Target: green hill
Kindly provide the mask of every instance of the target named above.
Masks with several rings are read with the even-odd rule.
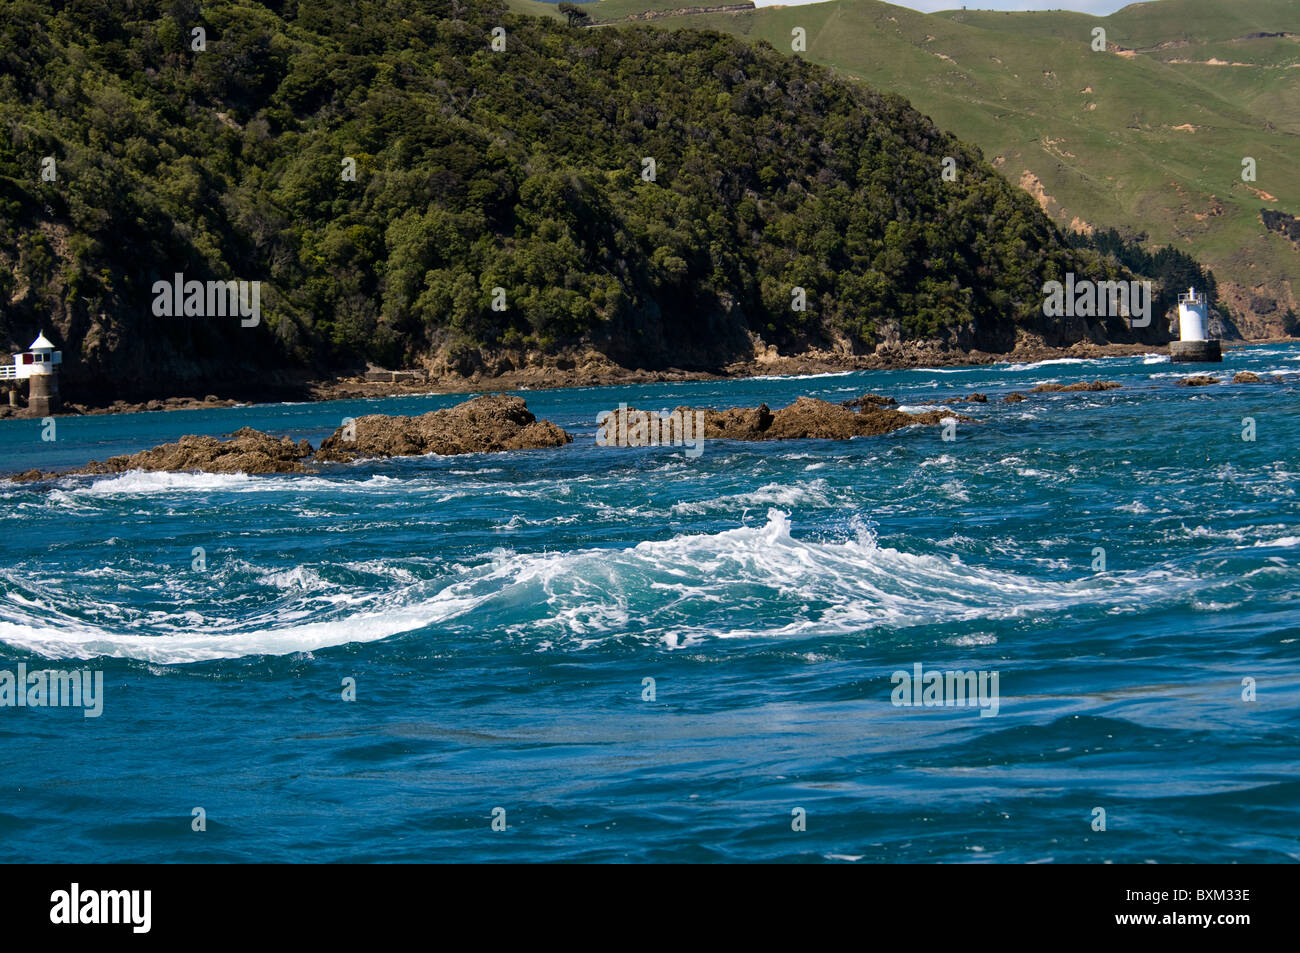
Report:
[[[580,29],[537,18],[508,16],[492,3],[324,0],[296,3],[84,0],[58,9],[16,0],[0,23],[0,197],[0,336],[21,347],[43,326],[66,351],[65,389],[141,395],[259,384],[278,374],[336,372],[371,360],[388,365],[465,366],[490,353],[517,364],[540,352],[591,347],[632,366],[712,367],[753,353],[755,336],[789,350],[815,345],[865,351],[882,339],[934,340],[1003,351],[1027,334],[1058,344],[1083,339],[1133,340],[1123,320],[1044,318],[1041,285],[1070,271],[1098,280],[1132,277],[1116,260],[1071,246],[1027,194],[1008,185],[978,154],[897,98],[836,77],[826,68],[712,32]],[[197,281],[263,281],[261,324],[245,329],[236,318],[157,316],[154,285],[177,274]],[[489,48],[495,27],[508,30],[504,53]],[[954,182],[940,176],[944,156],[961,168]],[[807,310],[791,309],[795,287],[806,291]],[[57,176],[41,178],[46,156],[56,159]],[[1159,321],[1143,334],[1161,339]]]
[[[1248,336],[1280,333],[1288,309],[1300,310],[1300,246],[1261,222],[1262,209],[1300,215],[1300,4],[1290,0],[1167,0],[1132,5],[1105,18],[1061,11],[1012,13],[965,10],[926,14],[872,0],[833,0],[813,5],[769,8],[741,13],[668,17],[651,20],[657,28],[714,28],[789,51],[794,27],[807,30],[806,58],[905,97],[940,126],[977,145],[1007,179],[1029,190],[1060,226],[1077,229],[1110,228],[1188,252],[1214,269],[1222,292]],[[638,11],[686,9],[682,0],[604,0],[584,6],[596,20],[618,20]],[[513,8],[553,15],[547,4],[511,0]],[[1106,29],[1107,52],[1092,51],[1093,28]],[[1241,181],[1245,157],[1256,159],[1257,181]]]

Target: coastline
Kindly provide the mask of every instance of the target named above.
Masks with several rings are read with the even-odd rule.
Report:
[[[1116,358],[1144,354],[1169,354],[1169,345],[1079,342],[1062,348],[1028,343],[1007,352],[964,351],[916,344],[884,346],[868,356],[818,351],[782,357],[770,351],[751,360],[730,364],[717,371],[626,368],[591,350],[580,356],[564,352],[524,366],[486,373],[480,370],[467,375],[448,369],[436,375],[423,371],[381,371],[324,378],[304,377],[296,383],[276,383],[263,392],[240,398],[209,394],[202,398],[174,396],[134,402],[117,399],[103,403],[67,402],[56,417],[203,409],[282,402],[309,403],[402,396],[484,393],[630,385],[651,383],[732,380],[767,376],[796,377],[819,374],[988,365],[1000,363],[1034,363],[1047,360]],[[1223,350],[1294,340],[1280,338],[1223,342]],[[31,418],[24,410],[8,413],[0,406],[0,419]]]
[[[1241,673],[1267,673],[1286,660],[1284,606],[1300,584],[1290,471],[1300,427],[1293,408],[1300,343],[1240,349],[1215,371],[1220,387],[1182,388],[1183,367],[1140,356],[1062,364],[977,367],[522,394],[535,414],[575,433],[567,447],[490,456],[419,456],[323,466],[320,475],[128,472],[5,486],[8,651],[52,668],[104,670],[105,714],[92,722],[101,762],[126,759],[196,722],[206,751],[228,752],[230,736],[249,731],[249,747],[216,764],[205,754],[154,799],[104,802],[94,820],[115,831],[123,812],[177,821],[135,826],[134,858],[208,850],[186,820],[192,801],[212,817],[260,817],[266,777],[285,775],[285,698],[312,724],[307,755],[379,772],[392,787],[401,823],[431,831],[427,839],[375,837],[391,819],[386,803],[302,855],[309,861],[356,860],[357,843],[384,862],[462,856],[468,839],[545,860],[675,856],[717,860],[694,833],[662,822],[663,794],[601,770],[609,740],[639,739],[636,757],[658,764],[661,719],[722,712],[670,759],[685,766],[668,782],[700,791],[705,824],[734,817],[734,775],[761,793],[738,818],[747,831],[729,856],[750,861],[851,852],[867,861],[972,859],[972,844],[1029,863],[1072,814],[1087,833],[1097,746],[1147,766],[1133,789],[1165,782],[1198,744],[1215,756],[1193,783],[1226,764],[1260,775],[1259,793],[1242,793],[1231,847],[1263,862],[1282,856],[1259,811],[1296,758],[1209,659],[1230,656]],[[624,449],[596,444],[594,412],[611,408],[788,406],[804,395],[838,403],[870,390],[912,410],[978,391],[988,400],[942,407],[980,419],[944,441],[942,426],[858,439],[767,440]],[[92,418],[59,424],[57,442],[42,443],[36,421],[10,425],[6,460],[17,468],[61,469],[206,432],[219,439],[244,426],[314,444],[353,414],[366,441],[365,414],[420,414],[463,399],[447,397]],[[925,844],[915,844],[916,794],[904,789],[860,828],[861,804],[835,794],[884,763],[900,778],[926,777],[936,759],[968,763],[972,730],[1015,745],[984,771],[991,778],[1049,769],[1062,794],[1045,807],[1038,776],[1006,797],[1009,811],[1045,824],[990,829],[981,798],[939,813]],[[919,661],[933,671],[999,671],[1001,711],[893,706],[890,675]],[[786,835],[794,788],[770,783],[772,746],[802,745],[808,724],[820,732],[810,769],[831,794],[808,810],[809,831]],[[1109,860],[1182,859],[1165,831],[1223,814],[1214,792],[1157,817],[1155,833]],[[220,856],[254,860],[303,850],[299,829],[216,829]],[[595,789],[564,809],[619,820],[612,833],[534,812],[538,790],[560,789],[570,777],[592,777]],[[514,757],[529,768],[504,789],[493,773],[445,774],[440,814],[429,822],[430,766]],[[48,726],[63,765],[77,766],[83,719],[74,709],[12,713]],[[324,824],[337,824],[337,771],[309,790],[286,781]],[[83,856],[87,846],[56,819],[40,829],[49,855]],[[502,802],[528,843],[488,830],[486,806]],[[469,748],[411,731],[413,711],[422,725],[463,725]],[[770,716],[816,680],[795,731]],[[924,720],[953,744],[939,751],[906,743]],[[1077,837],[1066,860],[1100,862],[1111,848]],[[339,728],[376,716],[378,747]],[[613,843],[627,818],[659,839]],[[1005,393],[1046,384],[1063,388],[1004,405]],[[1189,709],[1168,714],[1165,683],[1180,685]],[[1157,651],[1170,659],[1157,675],[1133,659]],[[39,791],[50,780],[36,767],[14,781]],[[1228,385],[1237,369],[1254,371],[1271,384]],[[774,672],[785,674],[759,705],[751,692]],[[1098,378],[1120,382],[1126,389],[1067,391]],[[1187,728],[1166,745],[1158,727],[1172,718]],[[1241,439],[1244,416],[1259,421],[1257,441]],[[642,701],[646,677],[657,678],[658,702]],[[538,723],[564,744],[536,746]],[[842,731],[875,718],[885,732]],[[723,745],[730,760],[700,779]],[[359,708],[340,697],[355,678]],[[221,717],[185,719],[200,704]]]

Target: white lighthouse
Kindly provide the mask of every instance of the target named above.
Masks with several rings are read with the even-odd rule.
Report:
[[[14,382],[8,388],[10,405],[16,405],[18,381],[28,380],[28,412],[37,416],[46,416],[60,409],[60,397],[56,367],[62,363],[62,354],[41,332],[26,352],[15,354],[11,365],[0,365],[0,382],[9,381]]]
[[[1178,296],[1180,341],[1172,342],[1170,348],[1171,362],[1218,362],[1222,360],[1219,340],[1208,338],[1208,303],[1204,294],[1198,294],[1195,288],[1189,288],[1187,292]]]
[[[1182,341],[1206,341],[1207,313],[1204,295],[1198,295],[1194,288],[1189,288],[1185,294],[1180,294],[1178,298],[1180,337]]]

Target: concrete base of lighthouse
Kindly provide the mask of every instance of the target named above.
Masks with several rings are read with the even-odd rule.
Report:
[[[1222,357],[1219,339],[1201,341],[1175,341],[1170,343],[1170,358],[1172,363],[1195,362],[1222,362]]]
[[[61,399],[58,386],[57,376],[53,374],[34,375],[29,378],[28,415],[43,417],[58,413],[61,408]]]

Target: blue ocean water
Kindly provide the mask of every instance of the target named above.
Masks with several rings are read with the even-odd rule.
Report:
[[[576,434],[559,450],[356,463],[309,476],[119,475],[0,487],[0,669],[93,669],[105,673],[102,716],[65,708],[0,708],[0,840],[9,858],[56,861],[1290,861],[1300,858],[1300,511],[1300,345],[1264,345],[1230,352],[1215,374],[1254,369],[1269,383],[1177,388],[1188,369],[1155,357],[528,392],[529,408]],[[707,443],[695,459],[680,448],[598,448],[595,414],[618,406],[781,406],[804,394],[837,401],[869,391],[895,396],[907,410],[978,390],[990,396],[953,435],[922,427],[844,442]],[[196,433],[224,434],[243,426],[319,441],[349,415],[435,410],[465,398],[433,396],[58,419],[56,441],[42,441],[39,421],[0,421],[1,471],[72,466]],[[998,708],[895,706],[893,674],[923,670],[997,672]],[[1122,391],[1036,395],[1018,405],[999,402],[1010,390],[1099,378],[1123,382]]]

